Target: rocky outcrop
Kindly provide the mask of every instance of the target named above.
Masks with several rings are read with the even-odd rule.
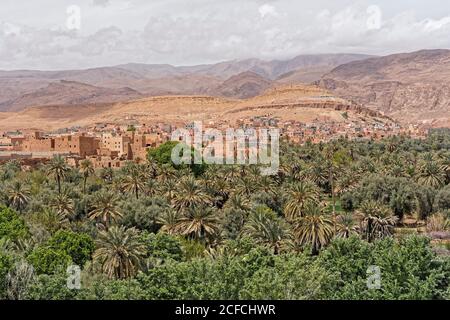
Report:
[[[410,53],[369,59],[362,61],[353,62],[340,66],[324,76],[317,84],[323,88],[331,91],[338,96],[391,116],[403,122],[428,122],[450,118],[450,50],[429,50]]]

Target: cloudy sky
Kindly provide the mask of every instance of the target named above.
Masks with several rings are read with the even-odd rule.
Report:
[[[385,54],[429,48],[450,48],[450,1],[444,0],[226,0],[0,0],[0,69],[73,69],[112,65],[131,62],[148,63],[168,63],[176,65],[188,65],[254,57],[264,59],[281,59],[309,53],[354,53]]]

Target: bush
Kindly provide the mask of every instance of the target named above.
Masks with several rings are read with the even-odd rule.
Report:
[[[432,250],[427,237],[410,236],[397,241],[391,238],[387,238],[370,244],[356,238],[336,240],[325,250],[319,256],[320,264],[330,272],[339,274],[339,280],[328,294],[329,298],[340,299],[443,299],[448,286],[448,280],[450,276],[450,267],[448,261],[444,263],[438,263],[436,255]],[[369,266],[376,266],[380,268],[381,274],[381,289],[369,289],[367,285]]]
[[[73,262],[78,266],[83,267],[86,262],[91,259],[92,254],[95,249],[95,245],[93,239],[89,235],[81,233],[76,233],[71,231],[63,230],[59,230],[48,242],[48,246],[53,249],[57,251],[61,251],[70,256]]]
[[[28,230],[23,219],[19,217],[17,213],[11,209],[4,207],[0,207],[0,238],[5,238],[14,241],[20,238],[26,237],[28,233]]]
[[[416,207],[416,186],[407,179],[388,176],[373,176],[373,175],[364,179],[361,184],[352,194],[352,207],[358,207],[364,200],[371,200],[378,201],[390,207],[396,216],[397,216],[401,219],[403,215],[408,214],[414,211]],[[344,208],[347,209],[350,205],[345,203]]]
[[[440,190],[437,194],[435,198],[434,204],[435,210],[445,210],[450,209],[450,185],[447,185],[447,186]]]
[[[144,243],[146,244],[150,256],[164,261],[169,260],[182,261],[183,257],[182,244],[178,238],[162,233],[155,234],[147,234],[143,236]]]
[[[43,274],[38,276],[37,279],[30,287],[27,294],[27,299],[34,300],[71,300],[76,299],[78,294],[79,294],[78,290],[70,289],[67,286],[67,275],[64,269],[64,272],[59,272],[51,275]]]
[[[2,298],[5,296],[6,282],[6,276],[8,273],[12,266],[12,259],[10,256],[0,252],[0,298]]]
[[[46,246],[41,246],[34,249],[28,257],[28,262],[32,264],[38,274],[53,274],[59,272],[65,272],[68,266],[72,263],[72,259],[65,251],[59,250]]]
[[[172,149],[180,143],[176,141],[168,141],[156,148],[149,150],[147,156],[149,160],[156,161],[159,165],[169,164],[175,168],[179,169],[188,166],[196,177],[204,173],[208,166],[204,163],[200,164],[194,164],[192,163],[188,165],[175,165],[172,160],[171,155],[172,157]],[[196,151],[192,146],[191,153],[191,159],[194,159],[194,154]]]

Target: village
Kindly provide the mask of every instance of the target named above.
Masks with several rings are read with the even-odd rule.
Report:
[[[56,155],[64,156],[69,166],[78,167],[81,160],[86,159],[90,160],[95,168],[119,168],[129,161],[142,161],[146,159],[147,151],[171,140],[172,132],[178,129],[186,129],[193,135],[193,123],[186,123],[180,122],[175,124],[157,123],[150,125],[132,121],[122,125],[110,123],[99,123],[94,126],[67,128],[51,132],[47,132],[32,130],[21,130],[9,132],[0,132],[0,162],[14,159],[21,160],[25,162],[36,163],[50,159]],[[394,135],[401,134],[416,138],[424,138],[427,134],[429,129],[416,125],[402,126],[394,122],[390,123],[381,122],[365,123],[322,121],[313,121],[309,123],[305,123],[298,121],[281,121],[279,118],[268,116],[256,116],[237,120],[233,123],[226,121],[211,121],[203,125],[203,130],[213,128],[224,132],[229,128],[245,130],[249,129],[274,128],[279,129],[281,139],[294,143],[303,144],[308,141],[313,143],[326,142],[343,137],[350,139],[372,139],[377,140]]]

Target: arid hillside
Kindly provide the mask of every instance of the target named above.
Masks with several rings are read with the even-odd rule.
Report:
[[[182,123],[199,120],[207,122],[217,122],[228,121],[233,124],[237,119],[259,116],[267,116],[276,117],[283,120],[314,121],[363,122],[380,121],[385,122],[390,120],[374,112],[332,95],[318,87],[301,85],[282,87],[268,90],[262,95],[247,99],[230,99],[207,96],[168,96],[150,97],[126,102],[97,104],[71,105],[62,105],[31,107],[19,112],[0,113],[0,128],[5,129],[36,129],[49,130],[75,126],[89,126],[98,123],[112,123],[123,124],[133,120],[148,124],[157,122],[176,123]]]
[[[169,65],[131,64],[82,70],[40,71],[19,70],[15,71],[0,71],[0,111],[17,110],[27,107],[38,106],[44,104],[65,104],[67,100],[70,104],[79,103],[111,102],[120,101],[113,96],[123,94],[123,92],[116,93],[112,92],[108,94],[112,99],[97,98],[104,95],[100,93],[91,94],[92,88],[83,93],[86,88],[80,89],[74,98],[74,90],[65,88],[55,94],[54,87],[61,85],[61,80],[107,89],[123,90],[123,88],[129,88],[146,96],[177,95],[207,95],[238,98],[245,98],[259,95],[265,90],[278,84],[277,79],[281,76],[285,81],[280,82],[289,84],[306,83],[319,79],[323,74],[344,63],[368,58],[371,56],[352,54],[329,54],[327,55],[302,55],[292,59],[267,61],[256,59],[236,60],[204,65],[178,67]],[[137,98],[136,93],[131,93],[129,97],[124,97],[123,101]],[[90,101],[93,94],[95,99]]]
[[[215,88],[212,88],[211,93],[218,96],[230,97],[239,98],[249,98],[257,96],[262,93],[266,90],[274,85],[273,82],[263,77],[256,73],[249,71],[247,71],[231,77]]]
[[[401,121],[408,122],[431,123],[436,126],[446,124],[450,116],[450,50],[425,50],[423,51],[372,58],[362,61],[357,61],[342,65],[322,77],[319,83],[324,89],[332,91],[336,95],[363,105],[374,110],[380,111]]]
[[[60,82],[49,83],[46,87],[38,89],[30,93],[25,94],[12,100],[0,103],[0,109],[2,104],[7,111],[19,111],[31,106],[62,105],[76,105],[125,101],[142,97],[141,93],[133,89],[125,87],[113,89],[93,86],[78,82],[61,80]]]

